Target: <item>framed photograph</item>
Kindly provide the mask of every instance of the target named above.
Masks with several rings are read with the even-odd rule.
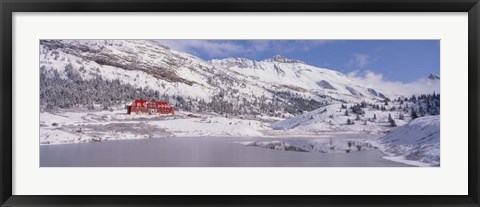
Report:
[[[1,206],[40,205],[85,205],[108,206],[168,205],[191,206],[221,205],[251,206],[412,205],[479,206],[478,153],[478,56],[479,6],[477,0],[458,1],[444,0],[403,2],[393,1],[283,1],[265,0],[253,2],[233,1],[156,1],[104,0],[63,2],[41,1],[1,1],[2,30],[1,37],[2,90],[1,168]]]

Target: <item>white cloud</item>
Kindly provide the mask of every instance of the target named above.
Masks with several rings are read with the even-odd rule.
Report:
[[[210,56],[226,56],[243,53],[247,49],[242,45],[227,41],[222,41],[200,40],[158,40],[158,42],[162,44],[177,50],[189,53],[196,54],[199,49]]]
[[[258,52],[266,51],[266,50],[270,49],[272,42],[273,41],[267,40],[251,40],[249,42],[252,48],[251,50]]]
[[[356,53],[351,56],[353,56],[352,59],[348,62],[348,66],[351,67],[356,67],[363,68],[368,65],[371,61],[371,59],[370,55],[366,54],[358,53]]]
[[[440,82],[435,80],[428,79],[427,77],[419,79],[415,81],[409,83],[405,83],[398,81],[390,81],[384,80],[383,75],[379,73],[375,73],[369,70],[367,70],[362,72],[356,71],[351,72],[347,75],[352,79],[359,82],[364,86],[380,90],[386,95],[390,97],[405,96],[409,96],[415,94],[426,94],[434,92],[440,92]]]

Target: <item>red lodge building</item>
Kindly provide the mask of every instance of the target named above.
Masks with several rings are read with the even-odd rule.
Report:
[[[153,99],[149,101],[140,99],[135,99],[133,103],[129,106],[127,108],[127,113],[130,114],[134,113],[139,114],[170,114],[174,115],[175,114],[175,110],[173,105],[171,105],[167,102],[163,101],[157,101]]]

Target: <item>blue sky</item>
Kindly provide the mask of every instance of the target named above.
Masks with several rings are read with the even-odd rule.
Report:
[[[321,67],[337,70],[346,74],[358,76],[367,76],[367,73],[372,73],[380,76],[382,80],[389,81],[397,81],[405,83],[412,82],[425,77],[432,73],[435,74],[440,74],[440,42],[437,40],[158,40],[162,43],[173,48],[181,51],[190,53],[206,60],[213,59],[219,59],[229,57],[242,57],[257,60],[261,60],[266,59],[278,54],[288,58],[301,60],[308,64]]]

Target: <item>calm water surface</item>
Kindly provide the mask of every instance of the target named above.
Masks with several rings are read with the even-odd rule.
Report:
[[[259,138],[244,137],[240,138],[224,137],[175,137],[171,138],[161,138],[138,140],[121,140],[92,143],[52,145],[40,145],[40,167],[47,167],[403,167],[408,165],[383,159],[384,154],[380,151],[374,149],[350,153],[325,153],[282,151],[242,145],[233,142],[252,141],[267,141],[289,139],[289,138]],[[312,139],[310,138],[290,138],[291,139]]]

